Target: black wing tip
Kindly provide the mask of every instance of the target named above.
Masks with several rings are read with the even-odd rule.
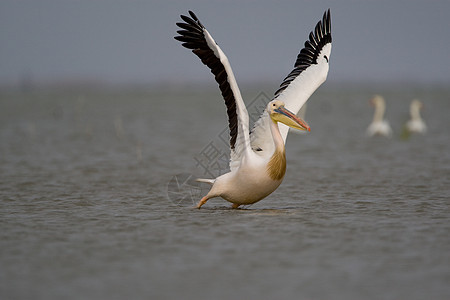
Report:
[[[300,62],[302,58],[307,60],[302,63],[315,63],[316,57],[319,51],[327,44],[332,42],[331,29],[331,15],[330,8],[324,12],[322,20],[319,20],[315,27],[313,31],[311,31],[308,38],[305,42],[304,48],[300,52],[298,59],[295,65],[296,67]],[[304,57],[301,53],[308,54],[307,53],[315,55],[312,57]],[[311,61],[308,60],[312,59]]]
[[[201,28],[205,28],[196,15],[193,11],[189,10],[188,11],[189,16],[185,15],[180,15],[180,17],[185,23],[190,25],[194,25],[194,24],[200,27]]]
[[[331,37],[331,15],[330,8],[328,8],[328,10],[324,12],[323,19],[324,20],[322,20],[325,31],[326,34],[330,34],[330,39]]]
[[[179,35],[174,37],[175,40],[182,42],[185,42],[181,45],[189,49],[195,49],[199,48],[198,42],[197,38],[201,39],[202,31],[204,30],[204,26],[201,23],[198,18],[193,11],[189,10],[189,16],[185,15],[179,15],[183,22],[177,22],[176,25],[183,30],[176,31]]]
[[[198,20],[198,19],[194,12],[190,10],[188,10],[188,14],[190,15],[193,20]],[[180,15],[181,19],[182,18],[186,17],[189,18],[188,16],[184,15]]]
[[[192,18],[193,19],[196,21],[198,21],[198,17],[196,15],[193,11],[189,10],[188,12],[189,14]]]
[[[301,50],[297,57],[293,70],[286,77],[281,84],[279,89],[275,93],[275,98],[286,89],[292,81],[306,69],[311,65],[317,63],[317,58],[321,50],[327,44],[332,43],[331,30],[331,15],[330,8],[324,12],[322,19],[318,21],[314,28],[310,33],[307,40],[305,41],[304,46]]]

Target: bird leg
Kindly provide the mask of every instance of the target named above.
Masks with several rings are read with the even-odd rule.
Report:
[[[200,209],[202,205],[203,205],[210,199],[206,197],[208,196],[204,196],[198,203],[196,207],[196,208]]]
[[[232,209],[237,209],[240,205],[241,204],[233,203],[232,205]]]

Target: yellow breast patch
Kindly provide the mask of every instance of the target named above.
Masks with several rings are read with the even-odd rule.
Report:
[[[282,151],[277,149],[272,156],[267,166],[267,170],[270,178],[273,180],[277,181],[283,179],[284,176],[286,171],[286,161],[285,150],[283,149]]]

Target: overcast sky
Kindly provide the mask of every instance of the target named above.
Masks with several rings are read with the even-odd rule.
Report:
[[[327,8],[331,8],[333,44],[328,81],[339,82],[353,81],[379,82],[450,83],[450,1],[416,0],[375,0],[371,1],[351,0],[328,1],[322,0],[275,1],[239,0],[230,1],[184,0],[171,1],[165,0],[148,1],[54,0],[1,0],[0,8],[0,84],[16,84],[25,78],[38,82],[67,81],[73,80],[86,81],[92,80],[113,83],[161,83],[212,82],[212,76],[200,60],[172,38],[176,33],[179,14],[186,14],[189,8],[194,11],[227,55],[239,82],[252,83],[263,80],[280,82],[291,70],[296,57],[308,35]]]

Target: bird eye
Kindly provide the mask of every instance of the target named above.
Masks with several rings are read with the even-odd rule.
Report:
[[[274,102],[273,104],[274,108],[276,105]]]

